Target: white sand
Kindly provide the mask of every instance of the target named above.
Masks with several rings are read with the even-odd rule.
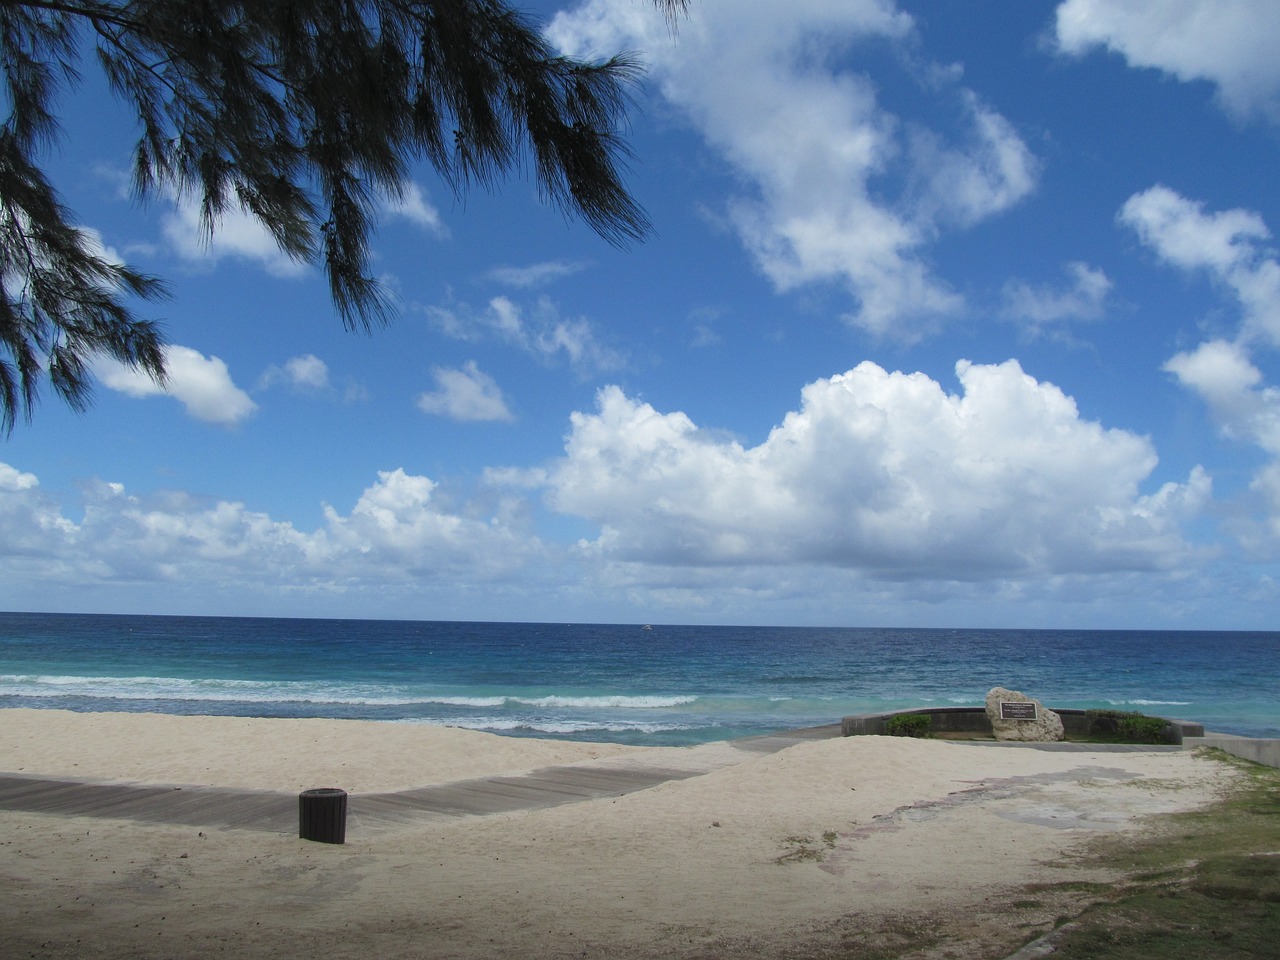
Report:
[[[355,795],[568,763],[656,763],[717,770],[624,796],[585,801],[547,810],[412,824],[327,846],[293,836],[0,811],[0,939],[15,957],[503,957],[800,956],[835,944],[886,943],[903,946],[940,936],[936,956],[998,956],[1052,923],[1058,906],[1052,894],[1026,895],[1026,884],[1100,878],[1074,859],[1087,844],[1118,831],[1156,829],[1160,814],[1207,804],[1236,777],[1232,768],[1186,753],[1070,753],[870,737],[805,742],[768,756],[724,746],[649,749],[514,739],[431,727],[338,721],[160,717],[0,710],[0,771],[101,780],[268,788],[292,792],[307,786],[342,786]],[[1009,901],[1032,899],[1043,905],[1009,912]]]
[[[243,718],[114,713],[80,714],[63,711],[17,709],[0,711],[0,771],[121,783],[191,784],[291,792],[318,786],[336,786],[354,793],[392,791],[474,777],[495,775],[644,751],[619,745],[521,739],[418,724],[336,720]]]

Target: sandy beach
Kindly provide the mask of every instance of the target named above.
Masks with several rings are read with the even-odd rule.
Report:
[[[528,811],[414,821],[350,832],[345,845],[313,843],[287,833],[0,810],[0,935],[13,957],[523,957],[820,957],[852,945],[879,944],[926,957],[1000,957],[1052,926],[1063,905],[1051,891],[1028,899],[1028,885],[1114,879],[1082,864],[1080,853],[1111,835],[1161,829],[1161,815],[1210,803],[1232,784],[1235,769],[1189,752],[1069,752],[876,737],[814,739],[768,754],[728,743],[658,749],[520,739],[428,726],[331,720],[281,720],[0,710],[0,772],[108,783],[199,785],[293,793],[315,786],[342,786],[352,797],[559,766],[649,764],[697,773],[636,792]]]

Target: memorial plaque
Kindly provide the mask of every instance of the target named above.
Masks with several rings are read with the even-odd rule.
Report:
[[[1021,702],[1001,701],[999,705],[1000,709],[1000,716],[1002,720],[1037,720],[1036,704],[1031,702]]]

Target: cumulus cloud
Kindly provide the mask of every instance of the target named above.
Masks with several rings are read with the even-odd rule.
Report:
[[[212,237],[202,225],[199,204],[190,199],[183,199],[176,204],[175,209],[162,218],[162,233],[180,259],[196,265],[212,265],[224,258],[246,260],[257,264],[274,277],[295,278],[305,275],[309,269],[306,263],[294,259],[281,250],[268,229],[254,216],[242,208],[234,207],[219,216]]]
[[[1280,41],[1280,6],[1269,0],[1067,0],[1058,6],[1055,27],[1057,44],[1064,53],[1081,55],[1101,46],[1124,57],[1131,67],[1157,69],[1185,82],[1203,80],[1214,84],[1221,105],[1238,119],[1261,115],[1280,123],[1280,62],[1274,53]]]
[[[960,362],[956,368],[964,393],[952,396],[925,374],[889,373],[869,361],[844,374],[810,384],[802,390],[800,410],[789,413],[762,444],[749,448],[698,427],[684,413],[662,413],[612,387],[600,391],[596,413],[574,413],[565,456],[544,477],[552,507],[599,523],[602,534],[582,547],[600,558],[674,565],[812,565],[855,569],[881,579],[958,580],[1155,570],[1174,564],[1189,553],[1179,527],[1200,510],[1210,495],[1208,478],[1198,469],[1185,481],[1142,492],[1157,462],[1151,443],[1143,437],[1081,419],[1074,402],[1051,384],[1037,382],[1012,361],[993,367]]]
[[[1003,287],[1001,314],[1007,318],[1022,321],[1034,332],[1043,332],[1054,326],[1073,321],[1090,321],[1099,319],[1103,314],[1106,299],[1112,288],[1112,282],[1100,268],[1094,268],[1080,261],[1072,261],[1064,267],[1070,281],[1066,287],[1030,284],[1018,279],[1011,280]]]
[[[1272,235],[1260,215],[1242,208],[1206,214],[1203,204],[1185,198],[1160,184],[1128,199],[1119,214],[1120,222],[1132,228],[1163,260],[1186,271],[1205,271],[1212,280],[1230,290],[1241,305],[1243,323],[1242,334],[1247,338],[1261,338],[1274,346],[1280,346],[1280,263],[1268,242]]]
[[[879,105],[873,82],[841,61],[853,44],[871,42],[889,43],[906,56],[914,23],[889,0],[799,0],[786,4],[752,4],[749,16],[735,0],[707,0],[693,5],[674,37],[653,7],[624,0],[592,0],[555,18],[547,33],[560,48],[575,55],[595,55],[605,50],[628,48],[640,50],[663,97],[680,111],[751,189],[726,201],[728,219],[760,268],[781,291],[816,282],[845,283],[859,304],[848,319],[871,332],[912,338],[961,307],[961,298],[925,266],[920,250],[944,228],[967,226],[1007,208],[1033,188],[1037,163],[1009,123],[971,92],[949,86],[940,94],[968,135],[952,143],[920,124],[908,124]],[[884,199],[892,177],[908,184],[900,197]]]
[[[78,522],[65,515],[60,505],[41,490],[37,478],[0,462],[0,540],[7,545],[0,562],[8,583],[32,580],[81,586],[127,582],[236,585],[250,589],[326,588],[344,589],[354,585],[412,585],[444,576],[466,583],[500,578],[525,565],[542,550],[538,542],[509,526],[501,515],[479,518],[461,515],[437,502],[435,482],[400,469],[380,472],[346,515],[325,504],[323,526],[309,533],[236,502],[210,499],[173,491],[136,497],[118,483],[94,482],[83,487],[83,518]]]
[[[158,383],[141,371],[126,366],[112,358],[99,355],[93,365],[96,376],[105,387],[132,397],[170,396],[182,403],[188,414],[200,420],[225,426],[236,425],[254,413],[258,407],[246,392],[236,386],[225,363],[219,357],[206,357],[194,349],[170,344],[165,350],[166,383]]]
[[[501,390],[493,378],[481,371],[474,361],[469,361],[460,369],[435,368],[432,373],[438,388],[435,392],[422,393],[416,403],[423,412],[445,416],[458,421],[510,421],[514,419],[504,400]]]
[[[594,325],[585,318],[564,318],[552,301],[541,297],[531,309],[526,309],[507,297],[492,298],[484,310],[477,310],[464,303],[427,307],[425,311],[432,325],[442,333],[455,339],[474,342],[493,338],[548,361],[562,356],[572,366],[584,372],[617,370],[626,363],[623,355],[602,342],[596,333]]]
[[[1274,456],[1280,456],[1280,389],[1263,385],[1263,375],[1252,362],[1246,350],[1240,344],[1214,339],[1202,344],[1193,351],[1177,354],[1166,363],[1164,369],[1172,374],[1184,385],[1203,398],[1226,436],[1254,443]]]

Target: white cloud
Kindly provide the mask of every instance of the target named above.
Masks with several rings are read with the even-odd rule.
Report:
[[[87,241],[85,245],[91,254],[100,258],[115,266],[125,266],[127,261],[114,249],[106,244],[100,231],[92,227],[82,226],[77,228],[77,232]]]
[[[1066,288],[1031,284],[1015,279],[1006,283],[1002,292],[1002,314],[1012,319],[1024,321],[1034,331],[1042,331],[1053,325],[1071,321],[1090,321],[1099,319],[1103,315],[1105,301],[1112,288],[1112,282],[1100,268],[1093,268],[1079,260],[1066,264],[1065,271],[1071,280]]]
[[[415,182],[408,182],[403,185],[401,195],[384,198],[384,209],[387,216],[403,219],[440,238],[448,236],[448,230],[441,218],[439,212],[429,201],[421,188]]]
[[[574,275],[584,270],[589,265],[580,261],[547,261],[522,267],[506,266],[495,267],[487,272],[487,278],[503,285],[523,289],[541,287],[562,278]]]
[[[1259,214],[1240,209],[1205,214],[1203,204],[1188,200],[1165,186],[1156,186],[1129,198],[1118,215],[1121,222],[1135,230],[1144,243],[1170,264],[1188,271],[1203,270],[1215,281],[1231,290],[1242,308],[1243,336],[1250,339],[1260,337],[1280,347],[1280,262],[1266,243],[1272,236]]]
[[[703,348],[722,345],[723,339],[711,324],[707,322],[696,322],[693,327],[693,335],[689,344],[692,348]]]
[[[189,414],[197,419],[226,426],[237,424],[256,412],[257,406],[249,395],[235,385],[225,363],[218,357],[207,357],[188,347],[169,345],[165,349],[166,384],[160,384],[142,372],[128,367],[111,358],[101,355],[95,359],[93,366],[96,376],[108,388],[135,398],[168,395],[181,402]]]
[[[623,355],[600,341],[591,322],[584,318],[563,318],[554,302],[540,298],[530,311],[508,298],[500,296],[492,299],[485,309],[478,311],[462,303],[424,308],[429,320],[442,333],[455,339],[473,342],[493,338],[549,361],[561,355],[574,367],[582,371],[606,371],[619,369],[626,363]]]
[[[24,254],[33,258],[33,262],[26,262],[24,257],[14,256],[7,258],[0,276],[0,288],[13,297],[22,298],[29,296],[25,288],[32,282],[30,268],[37,265],[46,270],[50,263],[38,247],[28,246]],[[116,249],[106,244],[101,232],[95,228],[81,225],[73,228],[80,246],[88,255],[103,261],[112,267],[122,268],[127,266],[127,261]],[[25,233],[34,233],[30,219],[20,210],[5,210],[4,215],[6,229],[18,225]],[[114,292],[125,292],[122,287],[107,282],[104,286],[108,289],[114,288]]]
[[[189,197],[175,201],[173,210],[162,217],[161,226],[163,235],[176,255],[194,265],[213,265],[225,258],[254,262],[272,276],[288,279],[306,275],[310,269],[308,263],[291,257],[281,249],[269,230],[253,215],[242,207],[234,204],[219,216],[211,237],[201,221],[200,205]],[[447,237],[448,229],[417,183],[407,182],[400,196],[383,196],[382,209],[386,217],[403,219],[438,237]]]
[[[328,390],[331,386],[328,366],[324,361],[312,354],[304,354],[289,359],[281,366],[271,365],[262,375],[259,381],[259,389],[266,389],[279,383],[283,383],[294,389],[315,391]]]
[[[971,123],[971,141],[960,149],[947,146],[939,136],[919,126],[912,127],[911,150],[915,174],[920,183],[920,195],[916,200],[915,216],[918,222],[970,226],[1013,205],[1034,189],[1037,165],[1009,121],[983,104],[971,91],[964,91],[961,98]]]
[[[1274,458],[1251,477],[1249,488],[1254,497],[1248,519],[1244,522],[1238,517],[1228,527],[1245,547],[1262,555],[1273,554],[1280,541],[1280,389],[1264,385],[1262,374],[1253,364],[1242,345],[1217,340],[1204,343],[1193,351],[1175,355],[1164,368],[1205,401],[1224,436],[1255,445]]]
[[[297,386],[321,389],[329,385],[328,367],[322,360],[311,354],[307,354],[292,358],[286,362],[284,369],[285,374],[293,384]]]
[[[1036,163],[1010,124],[968,91],[943,90],[969,132],[966,142],[951,144],[918,124],[907,125],[878,105],[873,82],[840,62],[850,45],[872,41],[909,46],[914,22],[887,0],[797,0],[788,4],[751,3],[748,14],[737,0],[705,0],[693,5],[674,36],[652,6],[625,0],[593,0],[554,19],[548,34],[564,51],[585,56],[620,47],[640,50],[663,96],[679,109],[751,189],[728,201],[729,219],[759,266],[780,291],[820,281],[846,284],[859,302],[850,321],[875,333],[912,338],[961,307],[961,298],[927,268],[919,252],[942,228],[968,225],[1009,207],[1033,187]],[[901,175],[910,186],[898,200],[886,199],[884,174]]]
[[[85,588],[100,584],[145,583],[271,591],[294,588],[342,590],[355,586],[420,585],[444,576],[457,583],[499,579],[528,564],[542,549],[539,543],[509,526],[500,515],[477,519],[451,512],[436,501],[434,482],[399,470],[380,472],[346,516],[324,505],[325,524],[310,534],[239,503],[170,492],[144,497],[130,495],[120,484],[96,482],[85,486],[83,517],[78,523],[64,515],[60,506],[41,491],[36,478],[0,462],[0,568],[7,583],[65,584]]]
[[[7,464],[0,462],[0,490],[8,492],[18,492],[32,489],[38,486],[39,481],[35,475],[19,471]]]
[[[1100,45],[1123,56],[1132,67],[1158,69],[1185,82],[1203,80],[1214,84],[1221,104],[1238,119],[1260,114],[1280,122],[1280,59],[1275,56],[1280,40],[1280,6],[1271,0],[1067,0],[1057,8],[1056,39],[1062,51],[1079,56]]]
[[[74,551],[76,543],[76,527],[41,490],[38,478],[32,474],[20,471],[0,461],[0,541],[4,546],[0,565],[6,558],[16,574],[7,578],[13,582],[21,582],[26,577],[40,577],[58,565],[41,563],[41,558],[51,551]]]
[[[549,502],[557,509],[601,524],[601,536],[583,547],[603,559],[673,565],[805,565],[853,568],[882,579],[980,580],[1167,568],[1188,556],[1179,525],[1199,511],[1209,497],[1209,480],[1198,468],[1185,482],[1142,493],[1157,461],[1148,439],[1081,419],[1074,402],[1051,384],[1037,382],[1012,361],[996,366],[957,364],[964,395],[954,396],[923,374],[888,373],[872,363],[804,387],[801,404],[758,446],[747,448],[701,429],[682,413],[663,414],[613,387],[600,391],[596,414],[574,413],[565,457],[546,474]]]
[[[417,405],[424,412],[445,416],[458,421],[510,421],[514,419],[504,400],[501,390],[493,378],[481,371],[474,361],[468,361],[462,369],[435,368],[432,373],[438,388],[435,392],[424,393],[418,398]]]
[[[1251,490],[1260,496],[1256,508],[1264,514],[1248,525],[1237,524],[1237,538],[1252,549],[1263,550],[1269,535],[1271,549],[1280,544],[1280,389],[1264,384],[1262,374],[1251,358],[1250,351],[1280,347],[1280,263],[1269,246],[1270,230],[1255,212],[1239,209],[1207,214],[1202,204],[1191,201],[1160,185],[1128,199],[1118,219],[1136,231],[1139,237],[1167,263],[1187,271],[1202,271],[1233,295],[1240,309],[1240,328],[1235,340],[1213,339],[1171,358],[1163,368],[1204,401],[1225,437],[1256,445],[1273,459],[1252,478]]]
[[[1202,343],[1196,350],[1175,355],[1163,367],[1206,402],[1226,436],[1254,443],[1274,456],[1280,456],[1280,389],[1263,385],[1263,377],[1241,345],[1220,340]]]
[[[426,477],[408,474],[402,469],[378,472],[378,481],[365,490],[348,516],[342,517],[331,507],[325,506],[327,528],[316,535],[325,564],[352,567],[361,570],[379,569],[378,577],[388,574],[409,579],[449,571],[482,580],[514,570],[526,564],[540,548],[536,540],[528,539],[502,522],[501,518],[475,519],[448,511],[434,501],[435,483]]]
[[[1175,374],[1178,379],[1210,400],[1213,406],[1223,412],[1225,421],[1239,421],[1240,398],[1253,390],[1261,380],[1261,374],[1252,364],[1243,349],[1239,345],[1218,340],[1204,343],[1193,351],[1176,355],[1166,363],[1164,369]]]
[[[201,223],[199,205],[188,198],[177,202],[174,210],[162,217],[162,231],[177,256],[193,264],[213,264],[225,257],[254,261],[271,275],[283,278],[297,278],[309,272],[307,264],[292,258],[282,251],[269,231],[256,217],[239,207],[227,211],[218,220],[211,238]]]

